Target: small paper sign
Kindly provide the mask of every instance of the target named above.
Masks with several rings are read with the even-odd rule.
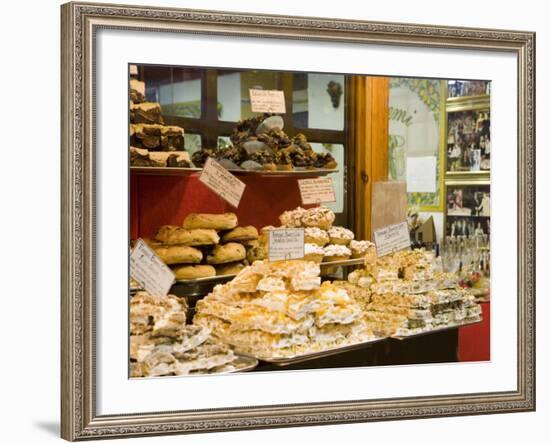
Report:
[[[268,255],[269,261],[273,261],[293,259],[299,259],[304,257],[304,229],[300,228],[289,228],[287,229],[275,229],[269,230]]]
[[[151,294],[161,296],[166,296],[175,280],[175,276],[171,270],[154,252],[142,239],[138,239],[135,246],[131,252],[130,257],[130,276],[139,283],[141,287]]]
[[[274,113],[281,114],[286,113],[284,92],[280,90],[272,90],[250,89],[249,90],[252,112],[269,113]]]
[[[226,169],[218,162],[211,158],[208,158],[200,175],[199,180],[202,182],[214,192],[230,204],[236,208],[238,207],[245,188],[246,187],[245,183],[238,179]]]
[[[315,178],[313,179],[299,179],[298,183],[301,196],[302,204],[306,205],[309,204],[332,203],[336,201],[336,195],[334,189],[332,178]]]
[[[388,226],[374,231],[374,238],[376,246],[377,254],[379,257],[405,249],[410,249],[410,237],[407,222],[404,222]]]

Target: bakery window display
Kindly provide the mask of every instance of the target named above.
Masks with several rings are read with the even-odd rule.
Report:
[[[370,292],[370,302],[365,307],[365,319],[373,331],[388,336],[403,337],[448,327],[453,327],[481,321],[481,310],[474,297],[467,291],[459,287],[457,274],[443,273],[432,252],[420,250],[406,250],[372,260],[366,261],[365,268],[354,271],[348,276],[349,282]]]
[[[346,367],[344,360],[378,365],[377,340],[387,340],[387,346],[399,339],[480,320],[479,310],[471,296],[475,293],[466,277],[460,284],[458,276],[442,272],[438,261],[427,253],[405,251],[378,258],[375,244],[363,238],[368,229],[352,198],[359,176],[347,159],[356,157],[347,130],[326,132],[306,124],[297,126],[288,99],[286,114],[256,113],[242,96],[248,89],[237,91],[235,115],[220,117],[230,109],[210,110],[217,92],[212,90],[212,71],[200,72],[202,80],[200,112],[193,116],[171,113],[165,107],[166,100],[152,94],[143,83],[133,80],[130,90],[131,190],[131,238],[143,238],[173,272],[176,280],[169,293],[187,298],[186,322],[178,326],[181,336],[169,338],[149,331],[133,335],[132,343],[141,350],[133,361],[136,375],[180,375],[223,368],[221,357],[203,365],[182,365],[189,360],[204,360],[214,348],[231,366],[241,354],[263,358],[260,369],[274,368],[283,360],[294,364],[327,356],[329,351],[350,352],[365,351],[365,355],[342,355],[342,364],[322,359],[309,365]],[[210,157],[235,174],[247,186],[237,207],[232,206],[199,182],[199,171]],[[321,204],[329,198],[306,198],[296,180],[341,171],[343,180],[323,178],[313,184],[331,181],[341,205]],[[301,240],[279,255],[282,261],[269,262],[270,232],[291,228],[304,230],[303,260],[287,260],[294,256],[300,257]],[[201,146],[183,148],[183,128],[201,138]],[[270,241],[279,249],[285,249],[282,232]],[[187,349],[188,343],[209,333],[208,339]],[[140,67],[139,78],[155,83]],[[443,221],[463,217],[449,212]],[[448,271],[447,259],[442,260],[444,270]],[[335,143],[342,151],[329,149]],[[321,186],[310,188],[321,194]],[[131,292],[142,290],[134,284]]]
[[[310,261],[298,260],[271,262],[263,260],[246,267],[229,283],[216,286],[212,293],[197,303],[193,323],[212,330],[213,335],[234,348],[236,352],[267,360],[279,358],[291,358],[378,339],[364,320],[361,305],[347,292],[346,287],[328,282],[321,283],[319,264]]]
[[[212,337],[209,330],[203,327],[186,324],[186,316],[187,304],[184,298],[180,298],[173,295],[155,296],[141,290],[130,299],[130,374],[131,378],[186,375],[197,375],[219,373],[228,373],[251,369],[258,363],[252,359],[237,356],[230,348]]]
[[[211,279],[217,276],[229,277],[235,275],[248,263],[247,256],[251,255],[259,238],[258,230],[253,226],[238,226],[237,216],[233,213],[212,214],[208,213],[190,213],[185,217],[180,226],[174,225],[164,225],[159,227],[154,239],[145,239],[146,242],[165,264],[169,265],[175,275],[176,281],[193,281],[203,279]]]
[[[229,139],[230,144],[218,147],[205,146],[195,151],[191,157],[184,147],[184,129],[178,126],[165,124],[160,103],[146,101],[144,82],[131,78],[129,111],[130,117],[130,165],[137,168],[146,167],[164,168],[202,168],[208,158],[214,158],[230,171],[255,172],[329,171],[334,172],[339,166],[330,152],[315,152],[304,134],[298,133],[292,137],[283,131],[284,123],[282,116],[271,114],[264,114],[242,120],[235,126]]]
[[[160,103],[145,102],[145,84],[135,79],[130,79],[130,104],[129,108],[130,120],[129,136],[130,144],[130,165],[136,167],[166,167],[187,168],[191,167],[189,153],[184,150],[184,131],[181,127],[170,125],[165,125],[161,110]]]
[[[208,158],[212,157],[219,161],[223,166],[230,170],[271,171],[315,170],[319,169],[334,170],[338,167],[336,160],[330,153],[316,153],[304,135],[299,133],[292,138],[284,132],[284,121],[280,115],[265,114],[241,121],[237,124],[230,137],[231,145],[215,150],[206,148],[193,154],[192,159],[195,166],[202,167]]]

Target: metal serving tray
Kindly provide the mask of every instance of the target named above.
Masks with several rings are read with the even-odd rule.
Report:
[[[331,356],[368,347],[375,343],[377,343],[387,339],[387,337],[379,337],[355,344],[354,344],[306,354],[303,354],[291,357],[277,357],[269,358],[240,353],[239,354],[254,358],[258,360],[278,366],[285,366],[309,361]]]
[[[459,328],[465,326],[481,323],[483,319],[479,320],[473,321],[450,326],[446,326],[440,327],[414,334],[407,335],[403,336],[396,335],[394,336],[390,336],[390,338],[398,340],[404,340],[410,338],[422,336],[440,332]]]

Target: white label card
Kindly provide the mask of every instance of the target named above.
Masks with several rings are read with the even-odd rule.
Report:
[[[140,284],[145,290],[151,294],[161,296],[166,296],[175,280],[175,276],[171,270],[155,253],[141,238],[137,240],[135,247],[132,250],[130,256],[130,276]]]
[[[426,157],[407,157],[406,174],[407,192],[433,193],[436,192],[437,172],[437,158],[434,156],[428,156]]]
[[[262,112],[282,114],[286,112],[284,92],[280,90],[271,90],[249,89],[249,92],[252,112]]]
[[[310,204],[331,203],[336,202],[336,195],[334,189],[333,182],[331,178],[322,177],[324,178],[304,179],[299,179],[298,182],[302,203],[305,205]]]
[[[212,158],[208,158],[200,175],[199,180],[214,192],[234,207],[237,208],[239,204],[246,186],[245,183],[238,179],[220,164]]]
[[[269,232],[268,255],[269,261],[273,261],[293,259],[299,259],[304,257],[304,228],[289,228],[287,229],[274,229],[267,231]]]
[[[374,238],[377,250],[377,256],[381,257],[382,256],[405,249],[410,249],[410,237],[407,222],[403,222],[396,224],[387,226],[383,228],[379,229],[374,232]]]

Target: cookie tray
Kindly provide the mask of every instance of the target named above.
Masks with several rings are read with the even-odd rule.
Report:
[[[408,335],[398,335],[389,337],[396,340],[404,340],[409,338],[422,336],[440,332],[459,328],[465,326],[481,323],[484,320],[477,320],[475,321],[466,322],[449,326],[445,326],[436,328],[421,332]]]
[[[232,174],[239,175],[273,177],[316,177],[338,172],[338,169],[296,169],[289,171],[277,170],[279,171],[257,170],[233,169],[228,169]],[[131,173],[142,175],[163,175],[186,176],[202,172],[202,168],[190,168],[168,167],[141,167],[131,166],[130,169]]]
[[[362,342],[316,352],[298,355],[291,357],[261,357],[239,352],[240,355],[251,357],[264,362],[272,364],[276,366],[286,366],[318,359],[335,355],[368,347],[375,343],[377,343],[387,339],[387,337],[378,337]]]

